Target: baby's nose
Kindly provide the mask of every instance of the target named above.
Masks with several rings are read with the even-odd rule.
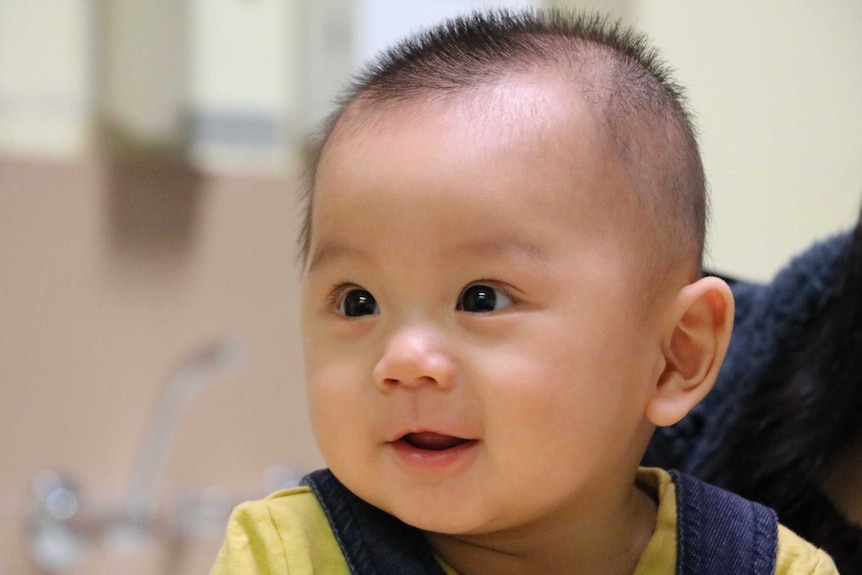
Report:
[[[402,387],[412,388],[427,385],[435,385],[448,390],[454,383],[454,368],[452,358],[443,348],[441,335],[432,330],[414,327],[401,329],[389,339],[381,357],[375,366],[373,376],[376,385],[383,391],[390,391],[395,388]]]

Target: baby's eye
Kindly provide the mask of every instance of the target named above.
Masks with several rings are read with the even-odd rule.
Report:
[[[379,313],[379,308],[375,299],[371,293],[366,290],[359,288],[354,288],[344,293],[339,304],[338,309],[340,313],[347,317],[357,317]]]
[[[514,304],[513,300],[505,293],[499,289],[485,284],[473,284],[466,287],[462,292],[459,297],[457,308],[459,310],[472,313],[486,313],[501,310]]]

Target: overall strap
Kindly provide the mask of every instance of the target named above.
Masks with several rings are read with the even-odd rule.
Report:
[[[764,506],[703,482],[686,474],[674,471],[671,474],[675,485],[678,514],[677,575],[773,575],[776,561],[778,521],[775,512]]]
[[[325,469],[313,472],[303,478],[302,483],[310,487],[322,507],[352,574],[357,575],[445,575],[435,559],[421,532],[360,499],[346,488],[329,470]]]

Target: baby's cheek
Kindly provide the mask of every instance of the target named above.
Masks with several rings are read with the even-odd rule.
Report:
[[[308,392],[308,406],[311,425],[319,448],[327,461],[336,456],[339,447],[344,445],[344,437],[349,426],[349,414],[344,412],[344,406],[337,394],[333,394],[329,389],[316,385],[309,385]]]
[[[307,398],[310,417],[316,432],[319,427],[323,431],[337,431],[357,424],[363,417],[364,396],[368,394],[364,387],[373,388],[370,382],[366,387],[353,370],[342,368],[335,361],[311,366],[306,370],[307,386]]]
[[[327,374],[327,370],[323,369],[317,370],[312,369],[307,372],[307,394],[309,410],[312,418],[323,418],[335,411],[343,409],[341,405],[348,393],[342,386],[338,385],[336,377],[332,374]]]

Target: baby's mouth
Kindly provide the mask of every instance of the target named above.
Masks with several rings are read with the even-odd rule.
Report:
[[[415,433],[409,433],[401,437],[399,440],[417,449],[432,451],[442,451],[454,448],[473,441],[473,440],[445,435],[432,432],[419,432]]]

